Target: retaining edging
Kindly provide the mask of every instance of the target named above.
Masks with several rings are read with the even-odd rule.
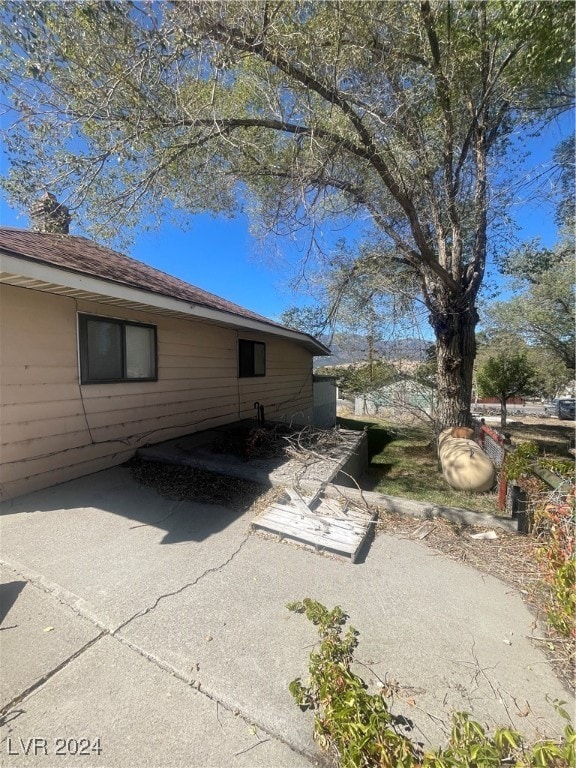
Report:
[[[420,502],[400,497],[396,497],[370,491],[365,491],[337,485],[329,484],[324,488],[324,495],[330,498],[340,499],[344,497],[357,504],[366,503],[390,512],[426,519],[440,517],[451,522],[480,527],[499,528],[514,533],[518,533],[517,520],[501,518],[485,513],[476,512],[459,508],[446,507],[428,502]],[[300,487],[306,488],[307,484],[301,482]]]

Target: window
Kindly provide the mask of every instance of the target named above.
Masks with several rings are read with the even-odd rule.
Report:
[[[239,377],[245,377],[266,376],[266,367],[265,344],[261,342],[245,340],[239,339]]]
[[[133,323],[109,318],[83,315],[79,315],[79,335],[81,383],[99,383],[129,381],[157,381],[156,344],[156,326]]]

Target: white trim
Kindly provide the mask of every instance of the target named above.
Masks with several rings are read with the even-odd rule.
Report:
[[[74,272],[47,264],[7,254],[1,251],[0,268],[11,275],[38,280],[64,287],[88,292],[131,302],[145,304],[152,307],[180,313],[196,318],[219,323],[237,328],[284,337],[303,344],[315,355],[329,355],[330,351],[313,337],[303,333],[221,310],[217,310],[187,301],[158,294],[145,290],[122,285],[118,283]]]

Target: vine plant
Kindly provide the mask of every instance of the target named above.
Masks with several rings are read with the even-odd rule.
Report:
[[[290,611],[304,614],[317,627],[320,644],[310,655],[308,684],[303,684],[299,677],[290,683],[289,689],[301,709],[314,711],[314,736],[321,749],[329,753],[339,768],[495,768],[502,766],[517,768],[567,768],[576,764],[576,735],[561,701],[556,703],[557,712],[567,720],[562,741],[545,740],[527,748],[519,732],[511,729],[497,729],[492,736],[466,713],[454,712],[451,735],[448,744],[443,748],[427,752],[410,738],[412,723],[392,713],[384,692],[370,693],[364,680],[351,670],[359,635],[352,626],[345,627],[348,617],[338,605],[331,610],[314,600],[307,598],[287,606]]]

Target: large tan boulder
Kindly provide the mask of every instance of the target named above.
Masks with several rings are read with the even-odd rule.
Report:
[[[438,440],[440,461],[444,478],[454,489],[481,492],[487,491],[492,488],[496,480],[496,470],[491,460],[475,441],[461,437],[452,437],[452,429],[448,428],[441,432]]]

